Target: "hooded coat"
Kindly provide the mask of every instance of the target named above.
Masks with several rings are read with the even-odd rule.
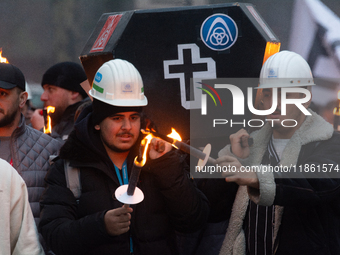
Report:
[[[240,186],[236,194],[227,231],[220,254],[231,254],[238,255],[245,254],[246,245],[243,229],[243,223],[249,202],[249,198],[257,204],[267,206],[275,205],[274,243],[278,244],[274,253],[280,255],[292,254],[301,255],[333,255],[340,254],[340,150],[340,134],[333,132],[333,127],[317,114],[311,111],[312,115],[306,117],[304,122],[291,138],[284,150],[281,159],[280,164],[293,172],[296,167],[296,175],[290,175],[280,172],[266,172],[257,174],[260,186],[260,190]],[[263,128],[250,134],[255,140],[248,159],[239,159],[243,166],[253,166],[260,165],[272,133],[268,122]],[[233,155],[230,151],[230,145],[219,151],[219,156],[228,155]],[[299,166],[303,167],[301,173]]]
[[[91,100],[87,97],[81,101],[78,102],[68,106],[65,110],[60,120],[56,123],[55,122],[53,118],[52,120],[53,126],[51,135],[52,137],[57,139],[66,140],[68,136],[74,128],[75,116],[77,110],[82,104],[87,102]]]
[[[186,170],[185,156],[174,150],[157,159],[148,161],[141,171],[138,186],[144,193],[144,200],[136,205],[130,205],[133,209],[130,228],[129,232],[118,236],[111,236],[105,231],[104,216],[106,211],[123,206],[115,197],[114,192],[120,185],[112,162],[108,156],[102,143],[98,132],[94,131],[90,107],[87,107],[80,115],[73,131],[60,152],[60,159],[53,164],[46,178],[47,188],[40,203],[42,207],[40,229],[46,241],[55,253],[64,255],[71,254],[130,254],[130,236],[132,240],[134,254],[177,254],[176,239],[176,231],[188,232],[197,230],[205,224],[209,212],[208,203],[204,195],[195,187]],[[64,160],[68,160],[71,166],[80,169],[80,181],[82,188],[82,192],[78,202],[66,185],[64,169]],[[134,146],[127,157],[127,167],[129,176],[131,171],[133,160],[137,154],[139,146]]]

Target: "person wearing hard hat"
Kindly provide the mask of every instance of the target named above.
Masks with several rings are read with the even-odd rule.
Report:
[[[51,136],[55,138],[59,138],[63,140],[66,140],[69,134],[73,129],[74,123],[74,116],[77,109],[81,104],[89,100],[88,96],[84,89],[82,88],[81,83],[87,80],[87,77],[84,70],[81,65],[71,62],[60,62],[50,67],[43,75],[41,84],[44,90],[40,98],[45,107],[51,106],[55,107],[54,112],[50,113],[52,128]]]
[[[176,243],[176,231],[185,232],[195,231],[204,225],[209,211],[208,203],[205,197],[193,184],[187,173],[187,167],[184,155],[177,150],[172,150],[170,145],[158,139],[153,139],[146,163],[142,169],[137,187],[144,193],[144,200],[138,204],[126,207],[116,199],[115,192],[120,186],[128,183],[133,161],[138,156],[141,139],[140,130],[143,124],[143,109],[147,104],[143,83],[138,70],[129,62],[119,59],[114,59],[103,64],[96,73],[90,93],[94,101],[80,113],[75,124],[75,128],[62,148],[59,157],[51,167],[46,179],[47,187],[41,201],[41,222],[39,227],[51,248],[57,254],[150,254],[178,254]],[[68,174],[78,171],[79,175],[74,179]],[[73,186],[74,180],[79,183]],[[70,167],[65,166],[66,161]]]
[[[234,166],[238,171],[224,174],[225,184],[218,192],[213,188],[207,192],[215,195],[221,195],[221,202],[226,193],[234,186],[239,186],[233,197],[234,201],[231,212],[229,206],[228,212],[222,210],[221,204],[217,205],[220,215],[224,213],[230,217],[228,228],[219,254],[273,254],[282,255],[340,254],[340,180],[336,169],[340,164],[340,135],[334,131],[332,125],[308,108],[311,101],[309,94],[314,83],[309,65],[300,55],[289,51],[283,51],[272,55],[261,68],[259,89],[262,89],[262,102],[263,109],[267,110],[274,106],[273,111],[266,118],[268,122],[260,129],[249,134],[243,129],[230,136],[231,143],[220,151],[216,162],[221,166]],[[284,92],[290,101],[286,106],[286,115],[281,105],[281,96]],[[250,136],[254,139],[253,146],[249,146],[246,138]],[[229,204],[225,203],[226,209]]]

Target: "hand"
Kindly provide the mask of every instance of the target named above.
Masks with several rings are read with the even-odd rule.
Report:
[[[246,169],[242,167],[241,163],[234,157],[230,156],[224,156],[217,159],[216,158],[216,163],[223,168],[223,167],[226,169],[230,169],[230,171],[224,172],[222,174],[223,177],[225,177],[226,182],[234,182],[241,186],[244,185],[258,189],[259,189],[259,182],[257,176],[255,172],[249,172],[245,171]]]
[[[245,129],[240,129],[239,131],[231,135],[230,134],[230,138],[232,153],[236,156],[240,158],[247,158],[249,155],[250,151],[248,141],[249,135]]]
[[[41,116],[40,111],[42,111],[42,109],[36,109],[33,113],[31,117],[31,124],[34,129],[41,130],[44,126],[44,119],[42,115]]]
[[[130,224],[131,215],[130,213],[134,210],[130,207],[124,207],[123,205],[123,207],[107,211],[104,217],[104,221],[107,233],[110,235],[115,236],[128,232]]]
[[[172,145],[169,143],[164,141],[164,140],[156,138],[153,138],[151,141],[150,146],[150,150],[149,155],[151,159],[155,159],[160,157],[171,150],[172,149]]]

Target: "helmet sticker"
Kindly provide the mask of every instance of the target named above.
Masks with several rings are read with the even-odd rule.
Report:
[[[129,83],[125,84],[122,84],[122,92],[126,93],[131,92],[133,92],[133,86]]]
[[[99,92],[99,93],[103,93],[104,91],[105,90],[94,83],[93,84],[93,89]]]
[[[97,72],[94,79],[95,79],[96,82],[100,82],[102,79],[102,74],[98,72]]]
[[[278,76],[278,68],[269,68],[268,73],[268,78],[277,78]]]

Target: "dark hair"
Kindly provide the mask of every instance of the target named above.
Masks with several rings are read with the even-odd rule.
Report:
[[[83,109],[87,107],[88,105],[92,104],[92,101],[90,100],[88,100],[84,102],[80,105],[79,106],[77,109],[75,113],[74,120],[75,121],[76,121]]]

